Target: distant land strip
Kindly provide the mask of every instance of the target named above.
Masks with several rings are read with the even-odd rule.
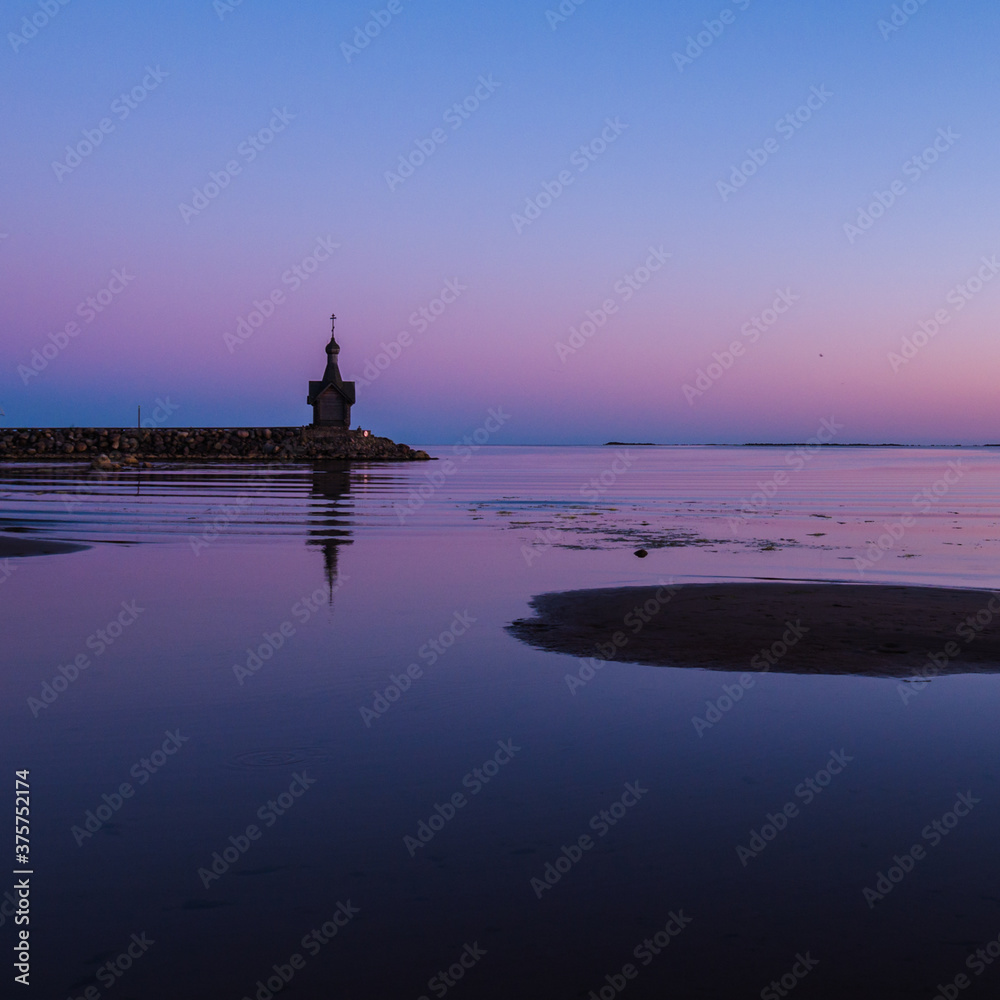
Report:
[[[1000,443],[987,443],[980,445],[961,445],[920,444],[848,442],[818,442],[814,440],[810,442],[768,442],[720,443],[668,443],[608,441],[602,446],[631,447],[682,447],[686,448],[709,447],[749,447],[788,448],[798,447],[845,448],[964,448],[999,448]]]

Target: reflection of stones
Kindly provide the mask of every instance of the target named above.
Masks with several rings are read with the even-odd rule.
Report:
[[[933,673],[1000,672],[1000,616],[995,615],[975,633],[965,623],[983,621],[982,612],[995,597],[992,592],[923,587],[821,583],[727,583],[683,585],[648,621],[639,612],[657,589],[636,587],[546,594],[531,600],[537,616],[512,623],[507,631],[537,648],[584,657],[594,657],[613,640],[618,648],[613,659],[652,665],[730,670],[910,677],[922,674],[934,651],[955,648],[956,655],[938,659],[945,665]],[[804,638],[777,658],[762,659],[792,626],[800,627]]]

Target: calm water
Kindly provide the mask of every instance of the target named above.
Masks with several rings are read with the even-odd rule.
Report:
[[[966,974],[965,996],[997,995],[1000,969],[973,956],[1000,938],[998,871],[1000,678],[992,674],[940,678],[905,700],[895,680],[766,674],[701,732],[693,725],[740,675],[610,663],[574,692],[565,681],[580,661],[523,646],[503,630],[541,592],[594,587],[733,579],[884,581],[988,589],[1000,584],[1000,453],[965,450],[834,449],[796,456],[794,449],[485,448],[467,459],[429,447],[445,463],[376,466],[170,467],[99,477],[78,466],[6,466],[0,481],[0,527],[26,536],[87,542],[86,551],[10,561],[3,572],[3,773],[31,769],[33,995],[57,998],[381,997],[761,997],[773,979],[799,997],[927,997]],[[874,906],[863,895],[888,871],[900,877]]]

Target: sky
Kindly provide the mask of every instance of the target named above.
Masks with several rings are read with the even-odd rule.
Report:
[[[0,426],[130,426],[138,414],[169,427],[308,424],[307,381],[322,377],[332,312],[336,313],[342,375],[359,381],[352,423],[412,444],[450,444],[486,425],[491,409],[504,414],[495,444],[803,442],[832,421],[838,442],[972,444],[1000,441],[999,232],[996,226],[1000,9],[985,0],[821,0],[817,2],[533,0],[464,4],[439,0],[344,1],[186,0],[139,5],[118,0],[7,0],[0,14],[0,407]]]

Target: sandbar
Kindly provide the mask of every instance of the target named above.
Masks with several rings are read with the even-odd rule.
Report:
[[[530,601],[536,617],[515,621],[506,628],[513,635],[536,648],[574,655],[660,666],[701,668],[732,671],[905,677],[1000,671],[1000,592],[913,586],[841,584],[820,582],[777,583],[743,582],[583,590],[538,595]]]
[[[0,532],[0,559],[69,553],[85,550],[91,546],[82,544],[26,537],[14,536]]]

